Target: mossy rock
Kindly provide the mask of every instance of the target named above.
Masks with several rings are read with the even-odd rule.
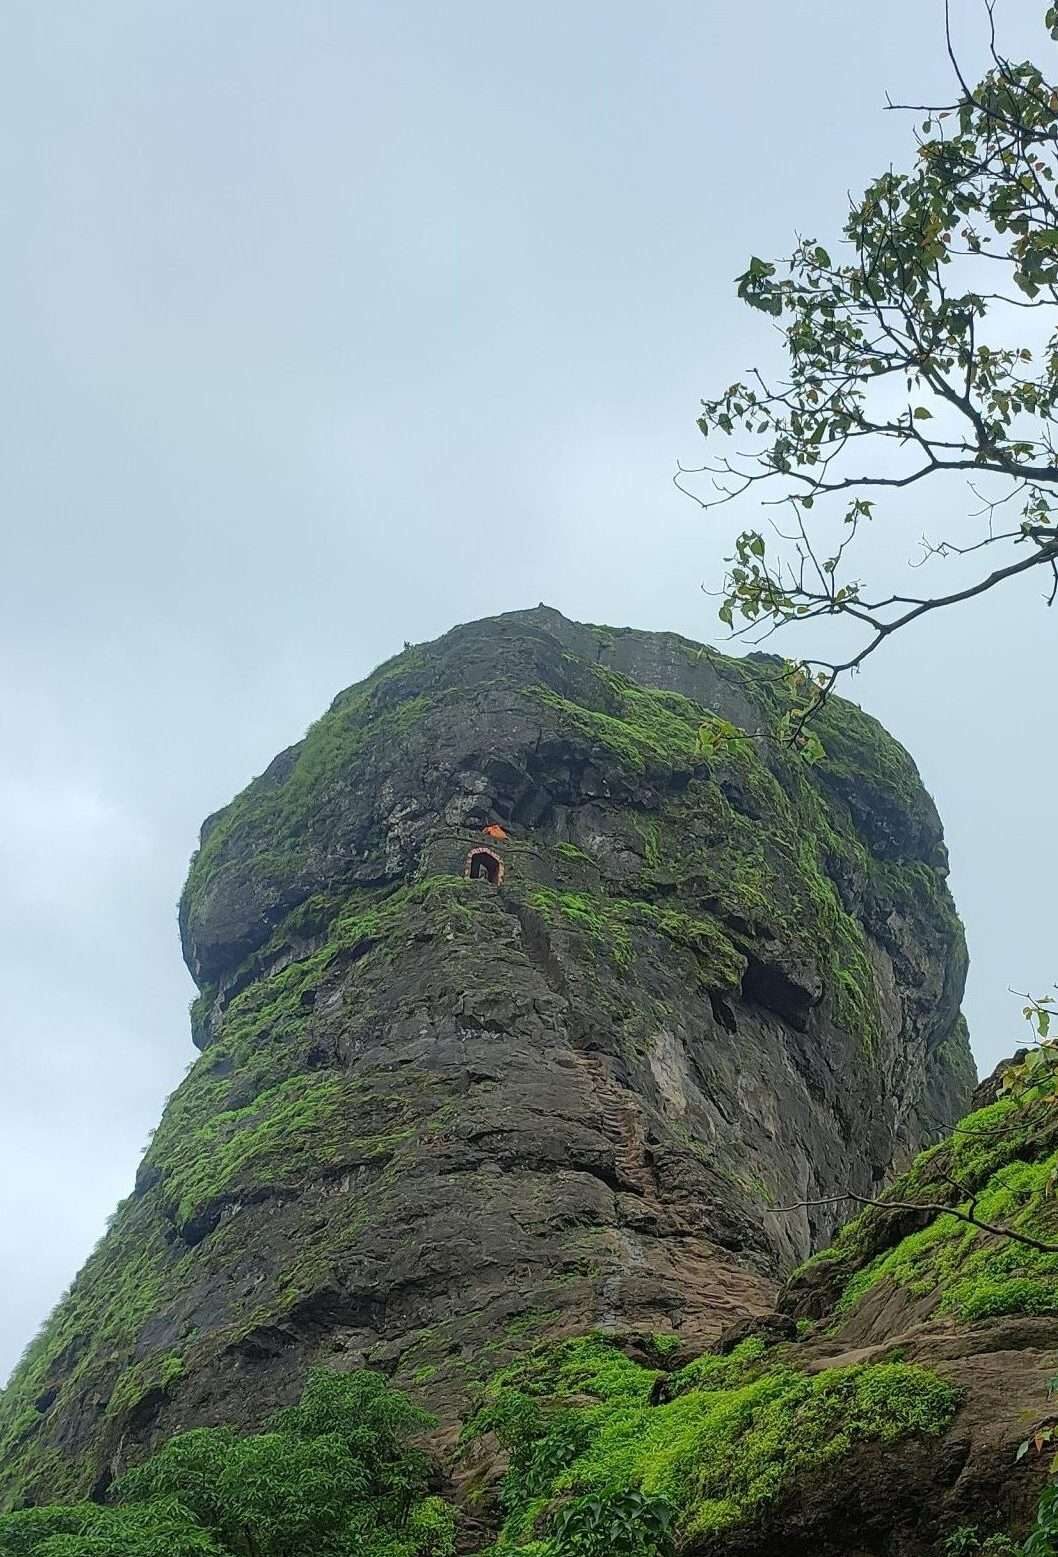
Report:
[[[204,827],[179,912],[187,960],[200,986],[191,1025],[202,1054],[170,1099],[128,1199],[0,1398],[0,1500],[89,1493],[178,1423],[229,1420],[252,1428],[322,1360],[382,1367],[453,1426],[476,1383],[538,1339],[607,1324],[678,1336],[681,1355],[703,1348],[725,1324],[773,1309],[777,1281],[830,1238],[841,1209],[781,1216],[778,1207],[884,1181],[966,1105],[970,1060],[958,1012],[966,952],[946,885],[941,826],[905,752],[851,704],[829,704],[822,760],[812,765],[774,738],[786,693],[774,667],[729,659],[674,635],[591,628],[543,608],[473,623],[400,655],[336,699],[323,719]],[[489,846],[504,869],[501,882],[466,879],[469,852]]]

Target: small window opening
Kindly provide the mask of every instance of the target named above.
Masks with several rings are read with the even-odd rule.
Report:
[[[477,848],[470,851],[467,857],[465,869],[465,876],[472,880],[486,880],[493,885],[499,885],[503,877],[503,866],[499,856],[489,849]]]

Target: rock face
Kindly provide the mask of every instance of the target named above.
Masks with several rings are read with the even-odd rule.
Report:
[[[855,706],[834,699],[815,726],[826,755],[813,765],[772,737],[789,701],[777,661],[735,662],[673,635],[589,628],[542,607],[468,625],[403,654],[339,697],[311,731],[204,827],[180,909],[185,956],[201,990],[192,1025],[202,1056],[170,1101],[130,1197],[0,1402],[0,1499],[57,1498],[96,1488],[166,1434],[204,1422],[254,1423],[296,1394],[311,1363],[382,1368],[452,1423],[475,1379],[533,1340],[590,1329],[673,1333],[699,1349],[734,1322],[773,1310],[777,1282],[833,1234],[836,1207],[775,1215],[773,1207],[879,1187],[966,1109],[974,1074],[959,1010],[966,960],[937,815],[906,752]]]

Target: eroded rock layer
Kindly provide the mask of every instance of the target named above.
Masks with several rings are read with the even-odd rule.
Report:
[[[832,1235],[837,1207],[774,1215],[774,1207],[879,1187],[965,1109],[974,1075],[959,1010],[966,961],[937,814],[906,752],[858,708],[834,699],[815,725],[825,754],[814,764],[773,738],[788,698],[776,661],[735,662],[673,635],[589,628],[542,607],[468,625],[403,654],[339,697],[317,725],[204,828],[180,910],[186,958],[202,992],[192,1016],[201,1059],[171,1099],[136,1181],[105,1239],[21,1365],[0,1404],[0,1493],[13,1500],[97,1489],[162,1436],[202,1422],[260,1423],[272,1407],[295,1396],[311,1363],[382,1368],[452,1423],[474,1381],[532,1340],[593,1329],[672,1333],[701,1348],[737,1319],[772,1309],[777,1281]]]

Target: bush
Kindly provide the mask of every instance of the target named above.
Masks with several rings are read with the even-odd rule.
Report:
[[[318,1557],[451,1557],[455,1514],[442,1500],[425,1496],[427,1461],[407,1440],[433,1421],[379,1376],[369,1372],[341,1375],[318,1369],[310,1375],[299,1404],[278,1413],[263,1433],[240,1436],[227,1428],[201,1428],[177,1435],[149,1460],[126,1473],[113,1487],[113,1506],[82,1505],[24,1510],[0,1517],[0,1557],[287,1557],[303,1553]]]
[[[673,1549],[670,1531],[674,1512],[666,1500],[630,1490],[606,1497],[581,1497],[567,1502],[548,1526],[554,1550],[570,1557],[666,1557]]]

